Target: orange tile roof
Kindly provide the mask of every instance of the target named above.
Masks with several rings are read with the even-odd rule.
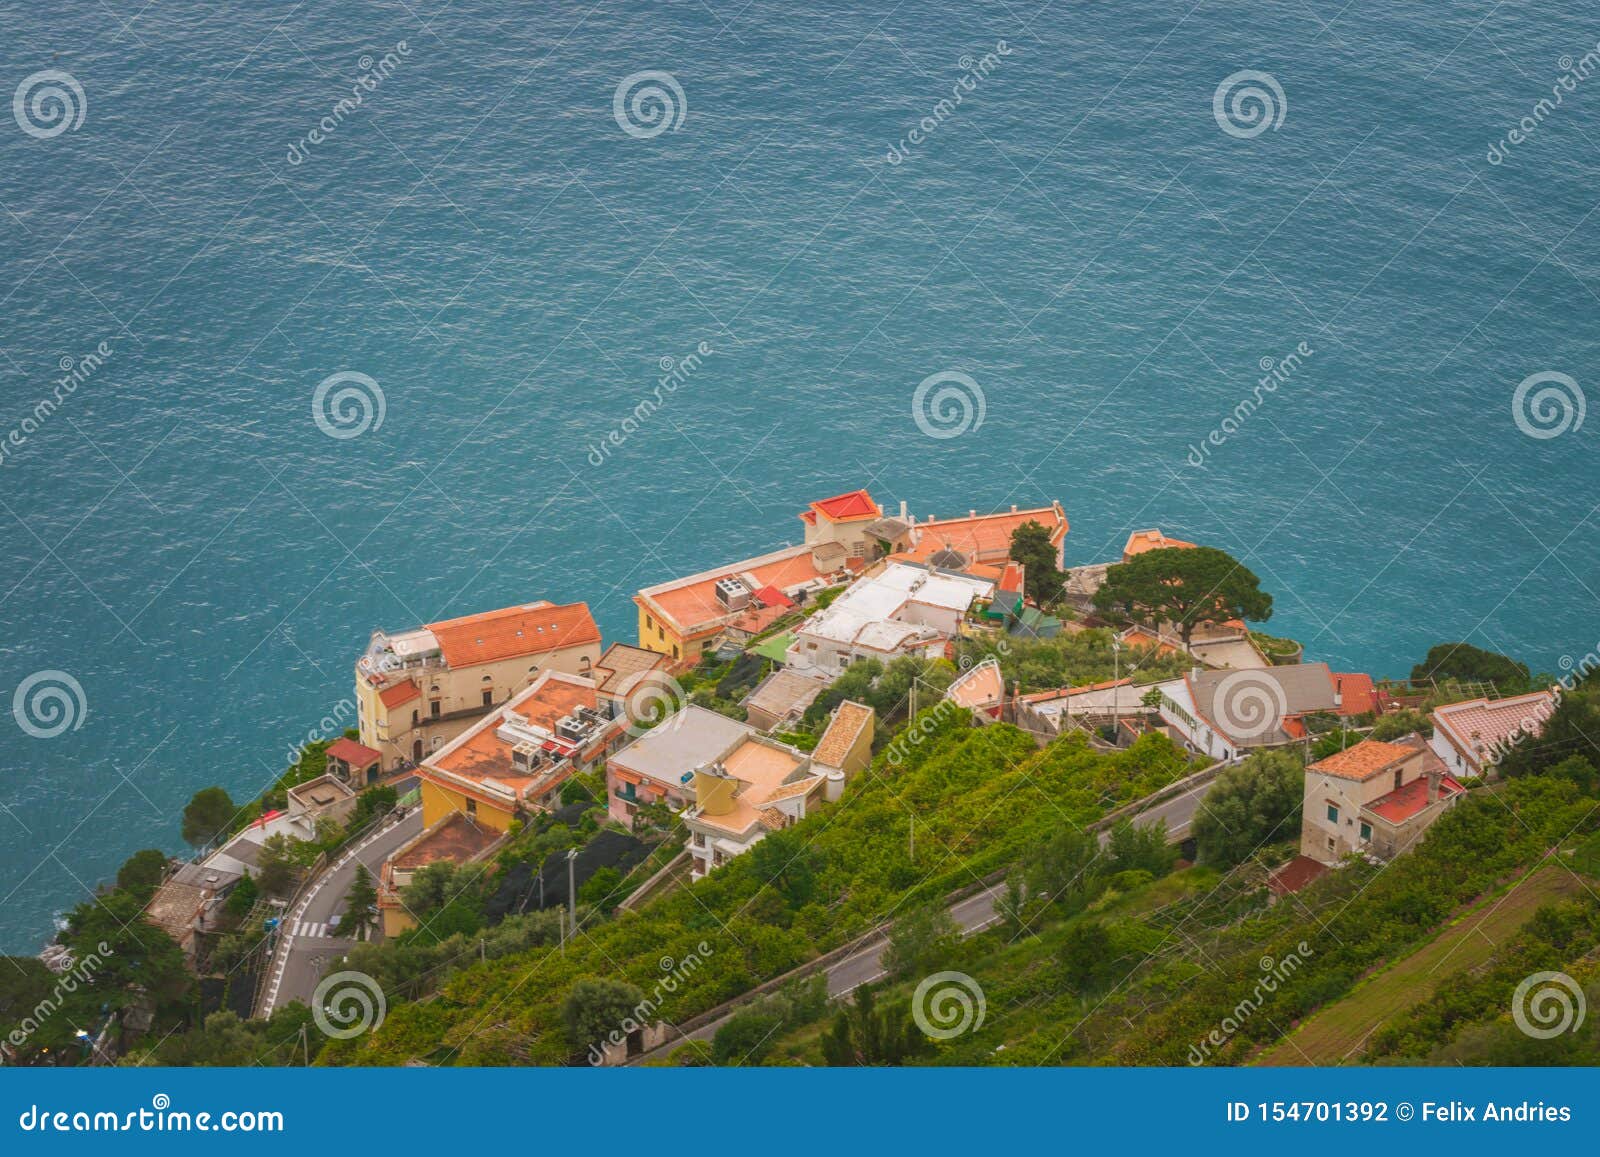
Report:
[[[436,862],[447,861],[458,864],[467,863],[501,838],[500,832],[478,824],[463,812],[453,812],[394,856],[390,863],[395,869],[414,870]]]
[[[784,590],[827,578],[827,573],[818,569],[809,548],[800,545],[669,583],[643,589],[635,597],[636,603],[664,618],[687,638],[717,630],[730,613],[717,598],[715,588],[719,578],[749,574],[757,587],[771,586]]]
[[[1499,700],[1480,699],[1446,705],[1435,709],[1431,716],[1435,728],[1444,732],[1446,739],[1466,756],[1476,761],[1495,756],[1523,733],[1539,734],[1555,706],[1554,697],[1550,691],[1540,691]]]
[[[816,513],[832,521],[854,521],[881,517],[881,509],[864,488],[810,503],[809,509],[799,517],[814,524]]]
[[[1195,543],[1168,537],[1158,528],[1133,532],[1127,541],[1122,556],[1124,561],[1152,550],[1172,548],[1191,549],[1197,548]]]
[[[421,692],[419,687],[407,679],[380,690],[379,697],[384,707],[392,709],[420,696]]]
[[[831,722],[812,753],[814,764],[830,767],[840,767],[859,736],[863,728],[872,724],[874,713],[871,707],[846,699],[839,705]]]
[[[1363,809],[1391,824],[1398,825],[1410,819],[1430,806],[1427,799],[1428,783],[1426,776],[1421,776],[1373,801]],[[1442,775],[1438,800],[1446,800],[1465,791],[1464,787],[1452,777]]]
[[[1370,675],[1359,673],[1334,673],[1333,677],[1336,689],[1341,696],[1339,712],[1343,717],[1364,714],[1376,709],[1376,692],[1374,682]]]
[[[1067,520],[1058,503],[1047,507],[939,520],[935,518],[918,524],[916,546],[890,557],[900,560],[925,562],[928,557],[947,546],[979,562],[997,562],[1008,558],[1013,531],[1029,522],[1039,522],[1049,530],[1052,543],[1059,544],[1069,529]]]
[[[1417,754],[1415,748],[1389,742],[1367,739],[1308,766],[1306,770],[1350,780],[1362,781],[1380,772],[1401,760]]]
[[[330,744],[326,751],[328,756],[340,759],[354,767],[361,768],[381,760],[381,752],[375,750],[347,737],[341,737]]]
[[[549,673],[526,691],[483,719],[455,745],[425,762],[425,769],[431,767],[468,780],[493,779],[519,792],[528,785],[547,776],[548,768],[531,777],[513,764],[513,745],[497,736],[496,732],[507,712],[513,712],[552,732],[557,721],[571,714],[580,706],[594,708],[599,700],[595,688]]]
[[[505,608],[426,625],[435,637],[446,662],[453,669],[599,642],[600,633],[586,603],[556,605],[545,602]]]

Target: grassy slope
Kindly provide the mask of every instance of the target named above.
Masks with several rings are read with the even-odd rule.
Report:
[[[1579,893],[1583,886],[1570,872],[1556,866],[1534,871],[1481,904],[1426,945],[1379,972],[1342,999],[1315,1014],[1282,1041],[1252,1062],[1261,1065],[1321,1065],[1345,1062],[1357,1056],[1368,1037],[1390,1019],[1430,996],[1441,984],[1488,961],[1499,945],[1516,933],[1542,904]]]

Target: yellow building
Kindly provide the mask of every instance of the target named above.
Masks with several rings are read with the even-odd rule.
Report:
[[[587,675],[600,653],[600,634],[586,603],[558,605],[543,601],[435,623],[401,633],[375,632],[354,673],[361,744],[380,751],[385,772],[409,763],[418,764],[548,670]]]

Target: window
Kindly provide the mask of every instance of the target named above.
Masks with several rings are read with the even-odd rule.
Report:
[[[1327,807],[1327,818],[1330,823],[1337,824],[1339,821],[1339,810],[1336,805],[1330,804]]]
[[[1359,829],[1360,839],[1364,842],[1370,841],[1372,836],[1372,830],[1370,825],[1365,822],[1361,822]]]
[[[477,812],[477,804],[475,800],[468,798],[465,802],[465,806],[466,814],[470,816],[476,816]]]
[[[1394,780],[1393,782],[1394,790],[1400,790],[1403,785],[1402,779],[1403,775],[1403,769],[1397,769],[1394,773]]]
[[[646,630],[654,629],[655,625],[653,618],[648,612],[645,617],[645,622]]]
[[[419,724],[420,720],[420,712],[414,708],[411,714],[411,724],[413,728]]]
[[[674,659],[680,658],[679,648],[675,643],[672,648],[672,654]]]
[[[482,705],[485,707],[491,707],[493,704],[493,692],[492,688],[485,688],[482,692]]]
[[[436,699],[430,702],[430,717],[437,720],[441,714],[441,701]]]

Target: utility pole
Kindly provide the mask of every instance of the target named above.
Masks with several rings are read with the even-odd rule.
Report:
[[[480,963],[486,963],[486,940],[480,937]]]
[[[913,814],[910,818],[908,829],[908,857],[910,861],[914,863],[914,832],[915,818]]]
[[[572,917],[574,933],[576,930],[576,903],[575,880],[575,861],[578,849],[569,849],[567,853],[568,878],[569,886],[569,912]]]

